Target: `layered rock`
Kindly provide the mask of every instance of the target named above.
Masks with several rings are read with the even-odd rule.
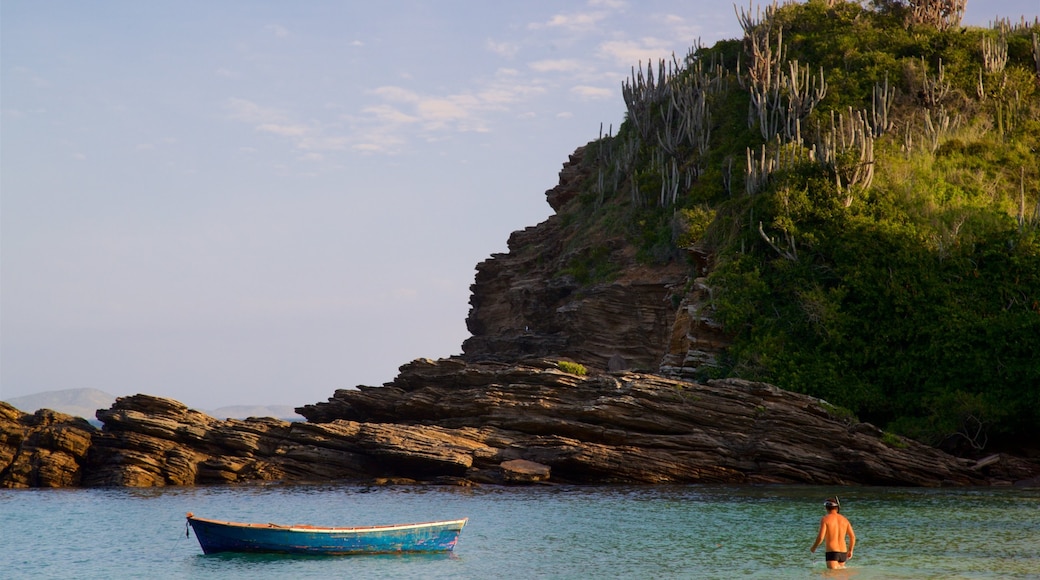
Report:
[[[419,360],[403,367],[397,379],[382,387],[361,387],[357,390],[339,390],[328,402],[296,409],[298,413],[317,423],[348,421],[449,429],[475,448],[465,472],[452,472],[479,481],[500,477],[504,462],[520,459],[547,467],[552,481],[654,483],[782,483],[917,485],[974,485],[986,482],[985,474],[972,468],[973,462],[959,459],[915,442],[885,434],[870,424],[846,422],[830,413],[827,403],[765,384],[738,380],[714,381],[706,385],[649,375],[624,372],[581,377],[557,370],[552,360],[520,365],[471,364],[455,359],[435,361]]]
[[[289,422],[271,418],[231,419],[222,421],[189,408],[177,401],[145,395],[118,398],[110,409],[98,411],[97,418],[104,423],[104,430],[96,436],[90,456],[90,472],[82,479],[85,486],[132,486],[136,487],[244,482],[249,481],[322,481],[364,477],[372,471],[367,457],[353,452],[341,441],[357,437],[358,428],[342,423],[322,425]]]
[[[4,402],[0,402],[0,487],[18,488],[35,487],[70,487],[80,485],[92,439],[99,431],[84,419],[45,409],[40,410],[33,414],[24,413]]]
[[[721,324],[716,321],[711,299],[711,290],[705,278],[699,277],[693,281],[691,290],[685,294],[681,301],[675,317],[670,338],[659,368],[661,375],[683,378],[697,378],[718,367],[718,356],[729,347],[731,341]]]
[[[605,371],[613,359],[615,367],[656,371],[668,346],[676,316],[676,301],[687,278],[687,267],[677,260],[651,267],[641,266],[636,257],[636,249],[626,242],[623,232],[599,229],[594,236],[569,226],[559,213],[540,224],[512,234],[508,241],[509,253],[495,254],[478,265],[471,295],[467,327],[472,336],[463,343],[463,356],[466,360],[508,362],[534,357],[564,357]],[[584,176],[582,168],[583,148],[578,149],[560,171],[560,183],[546,193],[550,205],[558,211],[577,196]],[[588,280],[579,280],[576,271],[598,267],[615,272],[599,281],[593,271]]]
[[[976,485],[1038,477],[1038,466],[998,455],[978,464],[834,415],[826,402],[759,383],[730,379],[703,384],[629,372],[599,373],[583,376],[562,372],[553,360],[530,360],[526,364],[468,363],[460,359],[417,360],[403,367],[397,379],[383,386],[338,391],[327,401],[296,409],[308,422],[289,422],[268,418],[218,420],[171,400],[144,395],[119,398],[110,409],[97,411],[104,430],[93,429],[85,420],[44,411],[31,415],[0,406],[0,485],[8,487],[67,486],[160,486],[273,481],[296,482],[359,481],[525,484],[551,482],[582,483],[779,483],[907,485]]]

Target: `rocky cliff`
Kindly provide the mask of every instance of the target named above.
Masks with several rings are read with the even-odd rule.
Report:
[[[510,235],[507,253],[494,255],[478,265],[471,296],[467,326],[472,336],[463,343],[463,358],[469,361],[513,361],[531,357],[563,357],[602,370],[638,369],[673,376],[694,376],[703,366],[712,364],[729,342],[712,319],[703,279],[691,278],[708,257],[692,251],[689,256],[674,256],[649,266],[643,263],[619,226],[588,230],[577,226],[560,212],[538,225]],[[568,207],[570,217],[578,210],[575,205],[588,177],[584,146],[575,151],[561,169],[559,184],[546,192],[547,202],[558,212]],[[587,270],[598,267],[611,273],[601,279],[581,280],[590,276]]]

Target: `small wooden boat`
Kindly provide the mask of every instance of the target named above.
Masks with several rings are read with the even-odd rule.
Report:
[[[453,550],[463,527],[469,519],[420,523],[363,527],[322,527],[306,525],[281,525],[270,523],[239,523],[200,518],[189,512],[186,517],[205,554],[224,552],[258,552],[337,555],[412,552],[449,552]]]

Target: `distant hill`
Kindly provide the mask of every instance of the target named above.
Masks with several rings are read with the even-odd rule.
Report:
[[[33,413],[39,409],[45,408],[95,421],[95,410],[111,408],[117,396],[96,389],[82,388],[51,391],[7,399],[5,401],[24,412]],[[258,417],[273,417],[285,420],[299,420],[303,418],[296,414],[292,406],[284,405],[263,406],[259,405],[237,405],[221,407],[213,410],[198,409],[218,419]]]
[[[110,408],[115,401],[116,396],[100,390],[87,388],[50,391],[8,399],[5,401],[24,412],[33,413],[39,409],[45,408],[91,420],[95,419],[96,410]]]
[[[226,419],[230,418],[243,419],[251,417],[274,417],[280,419],[294,421],[299,420],[303,420],[303,417],[297,414],[292,406],[282,405],[272,405],[268,406],[252,405],[237,405],[233,406],[225,406],[209,411],[203,411],[212,416],[221,419]]]

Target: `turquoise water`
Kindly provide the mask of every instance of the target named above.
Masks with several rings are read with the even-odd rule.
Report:
[[[0,490],[0,577],[5,578],[482,578],[854,578],[861,579],[1040,578],[1040,489],[842,489],[796,486],[567,487],[495,488],[312,486],[277,486],[144,489]],[[290,557],[274,555],[203,555],[194,536],[186,537],[184,514],[190,510],[201,516],[227,520],[330,525],[369,525],[470,517],[454,554],[427,556]],[[844,514],[852,521],[860,542],[847,571],[826,571],[821,551],[810,554],[825,496],[841,495]]]

